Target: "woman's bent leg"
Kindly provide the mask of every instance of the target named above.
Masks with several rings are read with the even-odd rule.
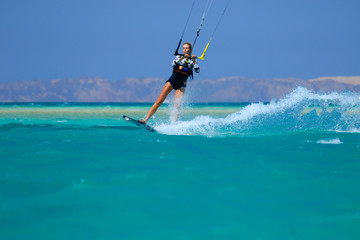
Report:
[[[146,123],[155,113],[157,110],[162,104],[168,95],[173,89],[172,85],[168,82],[167,81],[163,88],[158,98],[153,105],[149,111],[146,117],[143,121]]]

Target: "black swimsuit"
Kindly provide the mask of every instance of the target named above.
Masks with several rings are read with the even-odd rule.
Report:
[[[173,89],[177,90],[186,87],[186,85],[188,77],[193,75],[193,67],[197,73],[199,72],[199,68],[197,64],[193,60],[189,58],[184,59],[183,60],[181,55],[177,55],[173,61],[172,63],[173,69],[173,73],[167,81],[168,82],[172,85]]]
[[[179,72],[173,72],[173,73],[167,81],[168,82],[172,85],[173,89],[177,90],[181,88],[186,87],[186,86],[188,75],[183,74]]]

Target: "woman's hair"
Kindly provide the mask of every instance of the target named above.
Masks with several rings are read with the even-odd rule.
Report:
[[[185,45],[186,44],[190,46],[190,50],[192,51],[193,45],[192,47],[192,43],[188,42],[186,42],[182,45]]]

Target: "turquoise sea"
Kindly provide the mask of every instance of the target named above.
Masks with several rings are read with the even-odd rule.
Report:
[[[156,132],[149,132],[123,120],[122,114],[138,118],[144,117],[152,104],[127,103],[0,103],[0,239],[8,240],[27,239],[41,240],[86,239],[141,239],[168,240],[231,239],[268,240],[293,239],[360,240],[360,94],[348,92],[323,94],[299,88],[283,98],[267,103],[219,103],[205,104],[185,102],[178,122],[171,122],[173,109],[171,101],[161,107],[149,124],[155,127]]]

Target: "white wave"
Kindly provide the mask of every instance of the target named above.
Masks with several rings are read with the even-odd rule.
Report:
[[[67,120],[57,120],[53,122],[62,123],[67,123],[69,121]]]
[[[336,139],[323,139],[316,142],[316,143],[321,144],[333,144],[335,145],[344,143],[338,138],[334,138]]]

